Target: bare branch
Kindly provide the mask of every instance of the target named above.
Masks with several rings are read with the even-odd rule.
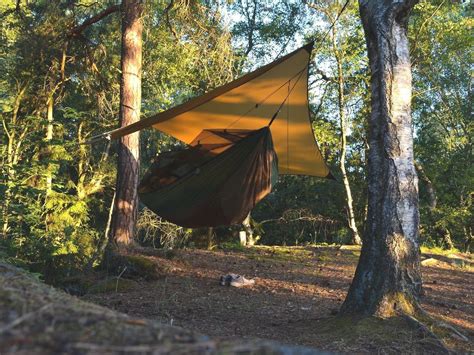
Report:
[[[169,14],[172,9],[173,9],[174,5],[174,0],[170,0],[169,4],[167,6],[164,11],[165,19],[166,24],[173,36],[176,40],[179,40],[178,36],[171,23],[171,22]]]
[[[12,8],[5,11],[1,14],[0,15],[0,19],[5,17],[12,13],[16,12],[16,13],[21,15],[21,13],[20,4],[21,0],[17,0],[15,8]]]
[[[114,5],[109,7],[101,12],[83,21],[80,25],[73,28],[69,31],[69,37],[79,37],[86,28],[95,23],[98,22],[109,15],[115,12],[120,11],[120,5]]]
[[[254,32],[256,23],[257,3],[255,0],[253,3],[253,9],[251,17],[248,11],[248,6],[245,10],[249,27],[248,32],[248,43],[247,48],[245,52],[245,56],[246,56],[250,53],[254,46]]]

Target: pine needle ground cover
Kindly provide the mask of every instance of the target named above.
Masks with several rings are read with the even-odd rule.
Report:
[[[359,253],[358,247],[343,246],[271,247],[258,247],[209,251],[201,250],[178,250],[169,255],[154,249],[141,250],[147,258],[155,263],[160,275],[156,280],[146,281],[135,280],[126,287],[85,294],[82,298],[137,317],[144,317],[223,338],[254,338],[271,339],[288,344],[301,345],[327,350],[349,352],[380,351],[390,353],[418,351],[440,352],[444,350],[439,348],[433,334],[443,341],[448,348],[464,352],[474,350],[469,340],[474,334],[474,260],[467,254],[453,253],[449,256],[437,254],[435,250],[424,249],[423,259],[429,261],[423,268],[424,286],[423,307],[437,322],[427,323],[433,335],[426,332],[402,318],[381,319],[372,318],[361,320],[337,317],[337,312],[344,299],[355,269]],[[219,276],[231,272],[238,273],[256,280],[254,287],[238,289],[219,286]],[[460,334],[450,331],[450,326],[456,327]],[[117,285],[127,280],[118,280]]]

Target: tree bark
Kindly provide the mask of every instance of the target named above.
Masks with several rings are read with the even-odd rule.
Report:
[[[418,180],[414,166],[413,151],[413,137],[411,113],[411,71],[407,33],[408,17],[417,0],[359,0],[360,13],[365,33],[371,72],[371,112],[368,124],[369,151],[368,156],[368,221],[360,258],[353,281],[341,310],[342,313],[351,314],[389,316],[398,311],[414,314],[418,309],[418,299],[421,289],[418,230],[419,224],[418,197]]]
[[[143,2],[139,0],[123,0],[121,9],[122,13],[121,87],[120,92],[120,122],[122,128],[139,120],[141,105],[141,76],[142,54],[142,20]],[[132,245],[138,208],[138,200],[137,189],[139,173],[139,132],[122,137],[119,144],[116,192],[116,197],[111,234],[112,245],[120,251],[125,249]]]
[[[347,136],[347,120],[345,108],[344,79],[344,75],[342,65],[341,53],[338,51],[336,43],[336,26],[333,27],[332,43],[334,55],[336,60],[338,76],[338,99],[339,115],[341,134],[340,166],[346,196],[346,201],[348,225],[351,232],[351,243],[357,245],[361,245],[362,243],[356,223],[354,214],[352,193],[349,180],[346,169]]]

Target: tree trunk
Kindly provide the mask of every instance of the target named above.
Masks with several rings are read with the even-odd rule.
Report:
[[[254,237],[254,231],[251,224],[251,214],[249,211],[249,213],[242,223],[246,237],[246,242],[245,244],[249,246],[254,246],[257,240]]]
[[[465,236],[464,251],[466,253],[470,253],[470,247],[474,239],[471,227],[465,228],[467,227],[463,227],[464,232]]]
[[[346,169],[347,136],[347,120],[345,112],[344,78],[341,54],[338,50],[336,44],[336,25],[333,29],[332,43],[334,55],[336,60],[338,73],[338,97],[339,115],[341,134],[340,166],[344,186],[346,194],[346,201],[348,225],[351,232],[351,243],[357,245],[361,245],[362,243],[355,220],[355,216],[353,206],[353,201],[351,189]]]
[[[214,241],[214,229],[213,227],[209,227],[208,229],[207,227],[207,248],[208,250],[212,250],[215,244]]]
[[[140,117],[141,101],[141,76],[142,54],[142,20],[143,2],[139,0],[123,0],[121,9],[122,13],[121,87],[120,92],[120,123],[122,128],[137,121]],[[139,133],[137,132],[121,138],[118,153],[117,181],[116,186],[116,199],[111,234],[112,246],[122,251],[133,244],[133,238],[138,208],[138,200],[137,189],[139,173]]]
[[[413,151],[413,137],[411,113],[411,71],[407,33],[408,17],[417,0],[396,1],[392,0],[359,0],[360,11],[365,33],[371,72],[371,113],[368,124],[369,147],[368,158],[368,221],[360,258],[354,278],[345,301],[341,309],[342,313],[389,316],[398,311],[413,313],[418,309],[418,299],[421,289],[418,231],[419,222],[418,201],[418,180],[414,166]]]
[[[54,103],[54,98],[52,93],[47,102],[47,125],[46,140],[48,143],[48,160],[51,160],[51,146],[50,146],[53,136],[53,123],[54,119],[53,115]],[[48,163],[46,170],[46,199],[51,194],[52,190],[52,166]]]
[[[25,134],[25,132],[17,136],[17,126],[18,114],[23,97],[26,90],[26,86],[20,89],[16,97],[12,112],[11,126],[11,130],[8,129],[5,120],[1,122],[8,140],[7,144],[6,169],[6,189],[4,194],[4,198],[2,206],[2,238],[6,239],[9,231],[10,205],[12,201],[12,186],[14,183],[16,175],[16,171],[15,167],[18,161],[20,152],[20,147]]]
[[[443,241],[445,245],[445,249],[452,250],[450,249],[454,249],[454,244],[451,237],[451,234],[448,228],[445,228],[444,232]]]
[[[45,139],[47,143],[46,153],[48,162],[46,167],[45,196],[45,205],[46,205],[51,196],[53,189],[53,165],[51,164],[52,156],[52,145],[51,145],[53,137],[54,129],[53,122],[54,124],[54,90],[50,95],[47,101],[47,126],[46,135]],[[44,218],[45,230],[48,231],[51,219],[51,215],[50,211],[47,211]]]
[[[432,182],[426,174],[422,166],[419,162],[415,161],[415,167],[418,173],[419,177],[426,185],[428,195],[429,199],[429,206],[430,210],[434,210],[436,208],[437,204],[437,196],[436,191]]]

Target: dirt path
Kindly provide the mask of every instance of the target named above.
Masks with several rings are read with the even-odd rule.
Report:
[[[325,349],[352,350],[380,350],[381,343],[387,345],[387,341],[378,341],[375,333],[373,337],[361,337],[353,344],[337,344],[338,337],[327,337],[326,321],[336,314],[345,296],[355,270],[359,252],[355,250],[326,247],[257,247],[242,251],[214,251],[192,250],[175,251],[172,258],[165,258],[161,252],[150,251],[148,258],[157,264],[163,277],[155,281],[128,282],[119,292],[88,294],[82,298],[131,315],[155,319],[213,336],[265,338],[285,343],[312,346]],[[455,267],[442,263],[435,266],[423,267],[424,287],[423,307],[432,314],[455,326],[471,338],[474,334],[474,274],[471,267]],[[255,279],[255,286],[241,289],[219,286],[219,276],[230,272],[237,273]],[[390,340],[388,352],[406,351],[411,349],[411,343],[398,344]],[[464,349],[470,349],[470,345],[462,345]]]

